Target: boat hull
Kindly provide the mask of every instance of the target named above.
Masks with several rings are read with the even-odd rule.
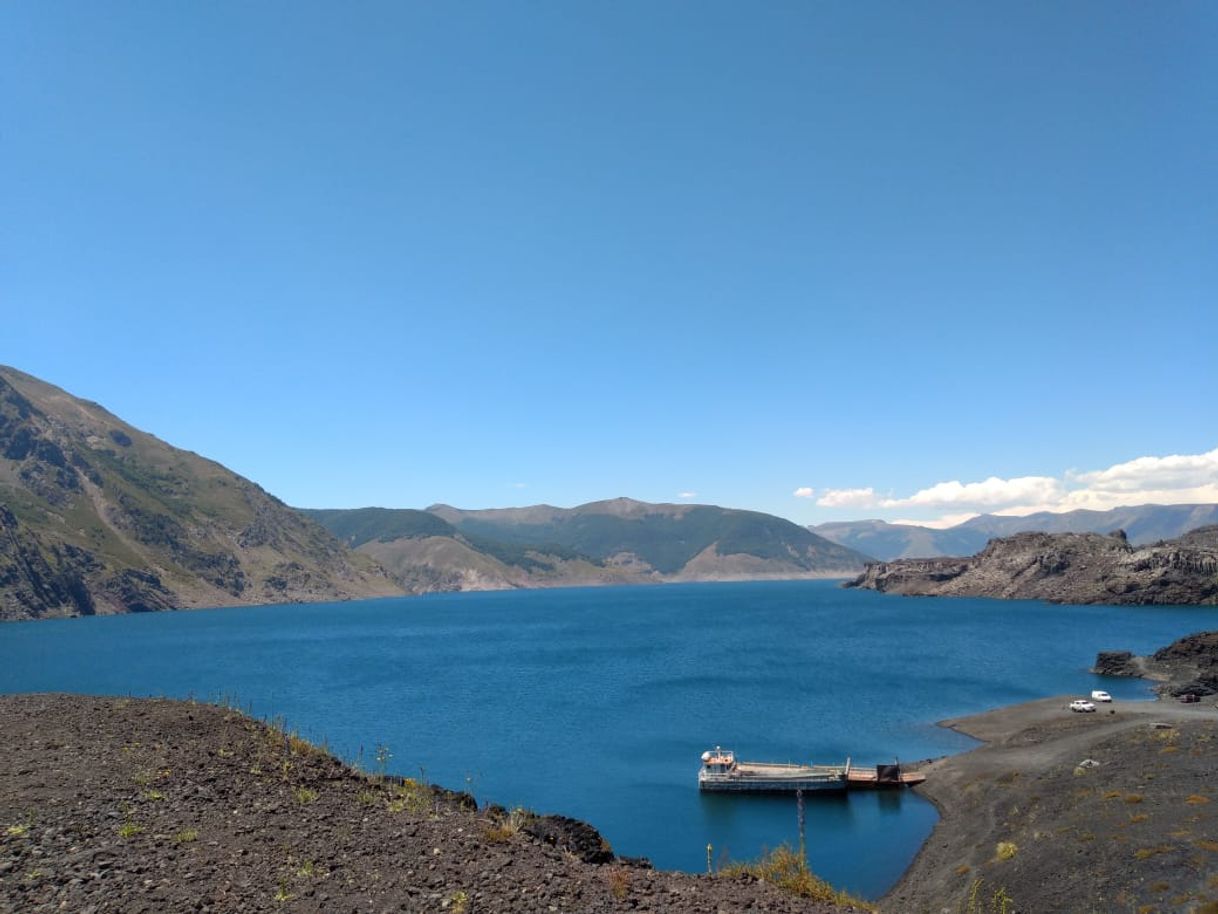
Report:
[[[801,790],[808,793],[846,792],[848,783],[844,780],[831,781],[815,780],[788,780],[744,779],[726,780],[699,780],[699,790],[706,792],[784,793],[793,793]]]

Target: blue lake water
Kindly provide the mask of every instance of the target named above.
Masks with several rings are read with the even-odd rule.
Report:
[[[1086,671],[1099,649],[1149,651],[1197,629],[1218,628],[1218,609],[1080,607],[970,599],[910,599],[842,589],[833,582],[761,582],[456,594],[352,603],[240,608],[0,625],[0,692],[47,691],[210,698],[230,696],[260,716],[281,715],[302,733],[371,768],[378,743],[392,751],[388,769],[472,792],[481,800],[571,815],[594,823],[620,853],[647,856],[660,867],[702,871],[709,842],[716,858],[745,859],[798,836],[793,799],[699,795],[695,781],[701,751],[719,743],[748,759],[829,763],[911,760],[963,751],[972,741],[936,726],[934,721],[1027,699],[1104,687],[1118,698],[1148,697],[1144,682],[1097,678]],[[937,819],[933,807],[915,794],[862,793],[808,801],[808,849],[813,868],[834,883],[872,898],[884,892],[910,861]]]

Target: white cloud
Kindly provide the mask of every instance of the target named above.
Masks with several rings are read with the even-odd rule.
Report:
[[[811,498],[814,494],[815,490],[811,487],[803,486],[794,490],[793,495],[800,498]]]
[[[878,508],[956,509],[934,520],[902,520],[895,523],[912,523],[940,528],[955,525],[981,512],[1020,516],[1043,511],[1062,512],[1080,509],[1106,510],[1117,507],[1150,504],[1218,503],[1218,447],[1208,452],[1192,455],[1144,456],[1095,471],[1065,471],[1060,477],[1038,476],[1003,478],[992,476],[978,482],[944,481],[906,496],[877,498],[873,488],[829,489],[816,501],[819,506],[834,508]]]
[[[955,526],[978,516],[976,512],[964,512],[944,515],[934,520],[916,519],[897,519],[889,522],[893,524],[903,524],[919,526],[935,529],[944,529]]]
[[[697,497],[697,492],[691,491],[685,491],[678,493],[678,498],[685,499],[692,499]]]
[[[517,482],[513,484],[513,488],[522,489],[527,488],[527,483],[521,482]]]
[[[921,490],[906,498],[885,499],[881,503],[881,507],[940,507],[962,505],[995,508],[1030,502],[1047,502],[1059,497],[1065,491],[1060,481],[1051,477],[1033,476],[1004,479],[992,476],[983,481],[964,484],[958,481],[941,482],[931,487]]]
[[[869,507],[878,504],[873,487],[865,488],[841,489],[829,489],[817,500],[816,505],[824,507]]]
[[[1175,455],[1160,457],[1148,456],[1121,463],[1100,471],[1068,474],[1086,487],[1104,491],[1125,491],[1190,489],[1218,483],[1218,448],[1207,453],[1196,455]]]

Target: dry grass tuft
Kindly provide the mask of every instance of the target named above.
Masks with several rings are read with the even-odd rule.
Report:
[[[803,856],[788,845],[783,845],[754,862],[731,864],[721,869],[719,876],[730,878],[741,875],[748,875],[776,886],[792,894],[808,899],[842,905],[852,905],[864,911],[876,911],[873,906],[831,886],[812,872]]]

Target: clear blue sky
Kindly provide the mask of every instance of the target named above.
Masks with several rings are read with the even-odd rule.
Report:
[[[1203,455],[1218,446],[1218,8],[1211,2],[871,3],[533,3],[73,2],[11,0],[0,11],[0,359],[91,399],[168,441],[215,458],[294,504],[310,506],[571,504],[617,495],[760,508],[803,522],[860,515],[913,516],[907,511],[817,506],[824,491],[868,487],[897,499],[939,483],[1097,471],[1145,455]]]

